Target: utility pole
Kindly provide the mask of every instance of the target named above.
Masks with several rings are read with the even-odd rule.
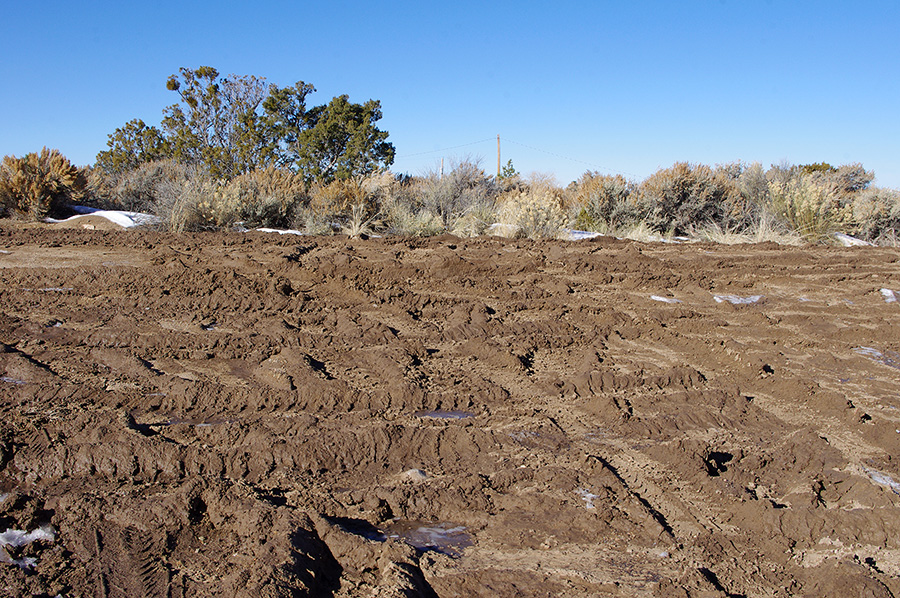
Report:
[[[444,171],[444,159],[442,156],[441,160],[440,171],[440,179],[442,182]]]
[[[499,178],[501,174],[501,159],[500,140],[500,136],[498,133],[497,138],[497,177]]]

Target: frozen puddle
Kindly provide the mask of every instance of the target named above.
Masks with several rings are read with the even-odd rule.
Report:
[[[896,292],[892,290],[883,287],[880,291],[886,303],[894,303],[898,302],[898,298]]]
[[[754,295],[746,297],[742,297],[735,295],[714,295],[714,300],[718,303],[728,302],[737,305],[753,304],[758,302],[765,296],[761,295]]]
[[[401,539],[418,550],[425,552],[430,551],[438,552],[455,558],[461,556],[464,549],[473,545],[471,537],[464,526],[457,526],[447,523],[423,526],[414,522],[398,522],[391,525],[389,537]]]
[[[9,555],[8,548],[18,549],[27,545],[35,541],[42,541],[53,542],[55,539],[55,531],[49,526],[44,526],[31,532],[26,532],[22,530],[10,529],[0,534],[0,562],[15,565],[24,570],[32,568],[36,565],[36,559],[33,557],[14,558]]]
[[[674,298],[666,297],[655,295],[650,295],[650,299],[655,301],[667,303],[672,304],[682,303],[682,301]]]
[[[474,417],[474,413],[454,410],[439,410],[425,410],[413,413],[417,417],[439,419],[465,419]]]
[[[579,488],[576,492],[582,499],[585,503],[586,509],[591,510],[595,510],[594,500],[601,497],[598,495],[594,494],[583,488]]]
[[[890,351],[885,354],[873,348],[861,346],[853,349],[854,352],[858,354],[869,358],[879,363],[896,369],[900,369],[900,354]]]
[[[22,385],[26,384],[26,382],[22,380],[20,380],[6,376],[2,376],[1,378],[0,376],[0,381],[7,383],[18,385]]]
[[[896,482],[888,475],[884,473],[866,468],[863,469],[874,483],[889,487],[896,494],[900,495],[900,483]]]

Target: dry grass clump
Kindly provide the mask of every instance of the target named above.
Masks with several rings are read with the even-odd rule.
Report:
[[[199,204],[202,218],[211,225],[218,227],[228,227],[239,225],[250,228],[259,227],[286,227],[290,224],[297,206],[307,198],[307,189],[303,179],[300,175],[289,170],[271,167],[261,170],[256,170],[237,176],[226,184],[217,186],[216,191]]]
[[[800,175],[785,182],[772,181],[769,186],[770,209],[807,242],[824,242],[830,239],[834,233],[851,228],[854,222],[852,206],[843,202],[835,192],[809,176]]]
[[[82,198],[87,187],[87,180],[83,172],[75,166],[57,150],[44,147],[39,153],[29,153],[20,159],[10,155],[5,156],[0,164],[0,213],[35,220],[41,219],[48,215],[61,215],[67,204]]]
[[[517,237],[521,237],[533,239],[549,239],[558,238],[567,221],[566,214],[561,205],[559,197],[546,189],[537,188],[522,192],[516,192],[499,200],[498,221],[515,227]]]

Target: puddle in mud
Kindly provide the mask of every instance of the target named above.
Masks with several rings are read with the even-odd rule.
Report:
[[[718,303],[728,302],[737,305],[743,305],[757,303],[765,296],[761,295],[754,295],[746,297],[742,297],[735,295],[714,295],[713,298]]]
[[[655,301],[667,303],[672,304],[676,304],[683,302],[674,298],[666,297],[655,295],[650,295],[650,299]]]
[[[892,290],[883,287],[880,291],[886,303],[893,303],[898,302],[898,298],[896,293]]]
[[[598,495],[594,494],[583,488],[579,488],[576,492],[582,499],[585,503],[586,509],[591,510],[595,510],[594,500],[601,497]]]
[[[432,551],[441,553],[455,558],[461,556],[464,549],[474,544],[464,526],[458,526],[448,523],[443,523],[423,525],[419,522],[408,521],[404,522],[399,521],[391,523],[388,530],[388,537],[401,539],[418,550],[425,552]]]
[[[428,410],[418,411],[413,414],[414,416],[423,418],[442,419],[465,419],[474,417],[474,414],[470,412],[454,410],[439,410]]]
[[[873,482],[885,486],[890,487],[894,493],[900,495],[900,483],[895,481],[887,474],[872,469],[864,468],[864,470]]]
[[[900,354],[892,351],[887,351],[883,353],[873,348],[861,346],[853,349],[854,352],[858,354],[869,358],[879,363],[896,369],[900,369]]]

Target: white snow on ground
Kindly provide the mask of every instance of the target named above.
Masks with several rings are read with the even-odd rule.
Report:
[[[561,232],[560,239],[564,240],[573,241],[587,240],[603,236],[601,233],[567,229],[565,229]]]
[[[26,532],[22,530],[9,529],[0,534],[0,562],[15,565],[23,569],[33,568],[36,564],[36,559],[32,557],[27,557],[15,559],[11,558],[6,547],[19,548],[38,540],[47,541],[51,542],[55,540],[56,534],[52,527],[48,526],[44,526],[31,532]]]
[[[758,302],[765,296],[761,295],[755,295],[746,297],[742,297],[734,295],[714,295],[714,299],[718,304],[726,301],[736,305],[751,304]]]
[[[284,230],[268,228],[258,228],[254,230],[259,232],[270,233],[277,233],[281,235],[288,234],[300,236],[304,236],[306,234],[298,230],[291,230],[293,229]]]
[[[153,215],[135,212],[108,210],[102,210],[85,206],[71,206],[72,210],[79,213],[67,219],[60,220],[49,218],[45,220],[51,223],[70,222],[89,215],[102,217],[124,228],[129,228],[144,225],[154,224],[160,221],[158,217]]]
[[[651,295],[650,298],[652,300],[671,304],[682,303],[682,301],[674,298],[664,297],[656,295]]]
[[[900,495],[900,484],[892,479],[889,475],[872,469],[864,468],[864,469],[872,481],[880,485],[887,486],[896,494]]]
[[[599,498],[599,496],[590,492],[583,488],[579,488],[576,492],[582,499],[585,503],[586,509],[591,510],[596,509],[593,500]]]
[[[891,303],[898,302],[898,300],[896,292],[892,290],[883,287],[880,291],[885,300],[886,303]]]
[[[833,235],[836,240],[846,247],[859,246],[874,246],[874,244],[865,241],[851,236],[843,233],[838,232]]]

